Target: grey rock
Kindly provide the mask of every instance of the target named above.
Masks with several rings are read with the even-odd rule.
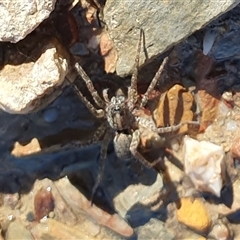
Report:
[[[27,35],[33,31],[43,20],[47,18],[53,10],[55,6],[56,0],[50,0],[36,1],[38,0],[31,1],[25,0],[17,1],[5,0],[0,2],[0,16],[1,14],[0,22],[0,41],[8,41],[16,43],[21,40]]]
[[[142,28],[144,32],[144,36],[145,56],[141,55],[141,65],[146,57],[149,61],[160,54],[192,33],[208,24],[212,20],[236,6],[240,1],[238,0],[214,1],[216,0],[204,1],[193,0],[184,5],[182,1],[163,1],[149,0],[149,2],[136,0],[128,1],[114,0],[107,0],[104,10],[104,21],[106,22],[110,36],[113,40],[118,53],[118,59],[116,67],[117,74],[121,76],[125,76],[132,73],[138,40],[139,38],[139,28]]]
[[[14,221],[9,225],[6,236],[6,240],[12,240],[19,239],[32,240],[34,239],[32,235],[24,226],[20,221]]]
[[[55,122],[58,118],[59,114],[58,110],[55,108],[49,108],[45,110],[43,114],[43,117],[46,122],[51,123]]]
[[[174,236],[173,236],[169,233],[167,231],[164,223],[156,219],[151,219],[148,223],[143,226],[138,228],[137,233],[138,231],[138,238],[139,240],[152,239],[167,239],[169,240],[174,239]]]

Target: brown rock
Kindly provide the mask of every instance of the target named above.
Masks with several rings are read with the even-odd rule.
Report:
[[[194,100],[193,95],[189,92],[182,86],[178,84],[176,84],[171,88],[161,97],[157,108],[154,113],[154,117],[157,125],[158,127],[171,126],[176,125],[182,122],[187,121],[192,121],[194,116],[193,114]],[[184,133],[188,132],[188,127],[189,126],[185,125],[179,129],[179,133]]]
[[[37,193],[34,198],[34,212],[35,220],[38,221],[49,214],[54,208],[54,201],[53,196],[51,192],[51,190],[45,189],[40,189]]]

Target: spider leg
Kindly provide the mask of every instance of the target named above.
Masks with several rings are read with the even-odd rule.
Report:
[[[104,89],[103,92],[103,97],[106,103],[109,103],[110,102],[108,94],[108,89]]]
[[[137,159],[144,165],[148,168],[150,168],[154,167],[157,163],[161,161],[161,159],[158,159],[152,162],[151,163],[144,158],[139,152],[137,149],[140,143],[140,134],[141,134],[140,130],[135,130],[137,131],[133,132],[132,139],[130,146],[130,150],[133,156]]]
[[[107,157],[107,151],[109,144],[109,143],[112,139],[113,130],[112,132],[112,130],[108,128],[101,143],[101,149],[99,161],[99,169],[97,179],[93,187],[91,197],[91,206],[93,203],[93,199],[97,189],[102,179],[103,174],[105,166],[105,161]]]
[[[197,121],[184,121],[186,122],[182,122],[176,125],[167,127],[163,127],[157,128],[157,130],[158,134],[165,133],[174,132],[180,129],[183,125],[188,124],[198,125],[201,124]]]
[[[82,78],[86,84],[87,87],[89,91],[92,95],[95,102],[99,107],[104,109],[105,107],[105,103],[101,98],[94,87],[91,80],[81,66],[77,63],[76,62],[75,67],[78,73]]]
[[[68,143],[64,143],[58,144],[48,147],[44,148],[39,152],[31,154],[29,155],[33,156],[34,155],[49,154],[57,152],[69,151],[72,150],[77,149],[88,146],[94,144],[98,143],[106,130],[106,122],[104,122],[104,123],[100,125],[93,135],[92,138],[86,141],[81,141],[81,140]]]
[[[168,57],[166,57],[161,64],[159,68],[151,82],[147,90],[142,98],[141,102],[140,107],[144,107],[146,104],[148,100],[149,95],[152,91],[156,85],[158,81],[159,80],[161,75],[168,60]]]
[[[133,110],[135,106],[135,102],[137,101],[137,81],[138,75],[139,61],[141,49],[141,45],[142,39],[143,31],[144,30],[140,29],[140,34],[139,41],[137,49],[137,53],[136,55],[134,69],[131,79],[131,85],[128,89],[128,95],[129,103],[128,101],[129,110],[131,111]]]
[[[97,118],[101,118],[105,117],[105,113],[103,109],[96,109],[86,98],[82,93],[76,86],[77,85],[72,84],[72,86],[74,90],[81,100],[86,106],[93,115]]]

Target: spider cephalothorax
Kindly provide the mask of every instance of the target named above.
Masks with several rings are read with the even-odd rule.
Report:
[[[105,108],[107,120],[111,128],[115,131],[120,132],[125,131],[129,131],[133,122],[134,122],[134,117],[130,111],[129,112],[128,103],[127,105],[128,100],[120,89],[116,92],[116,95],[112,97],[110,101],[109,102],[108,96],[106,90],[103,91],[103,95],[106,102],[106,110]]]

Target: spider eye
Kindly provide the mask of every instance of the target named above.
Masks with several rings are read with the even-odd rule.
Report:
[[[113,110],[116,112],[120,111],[120,107],[119,106],[115,106]]]

